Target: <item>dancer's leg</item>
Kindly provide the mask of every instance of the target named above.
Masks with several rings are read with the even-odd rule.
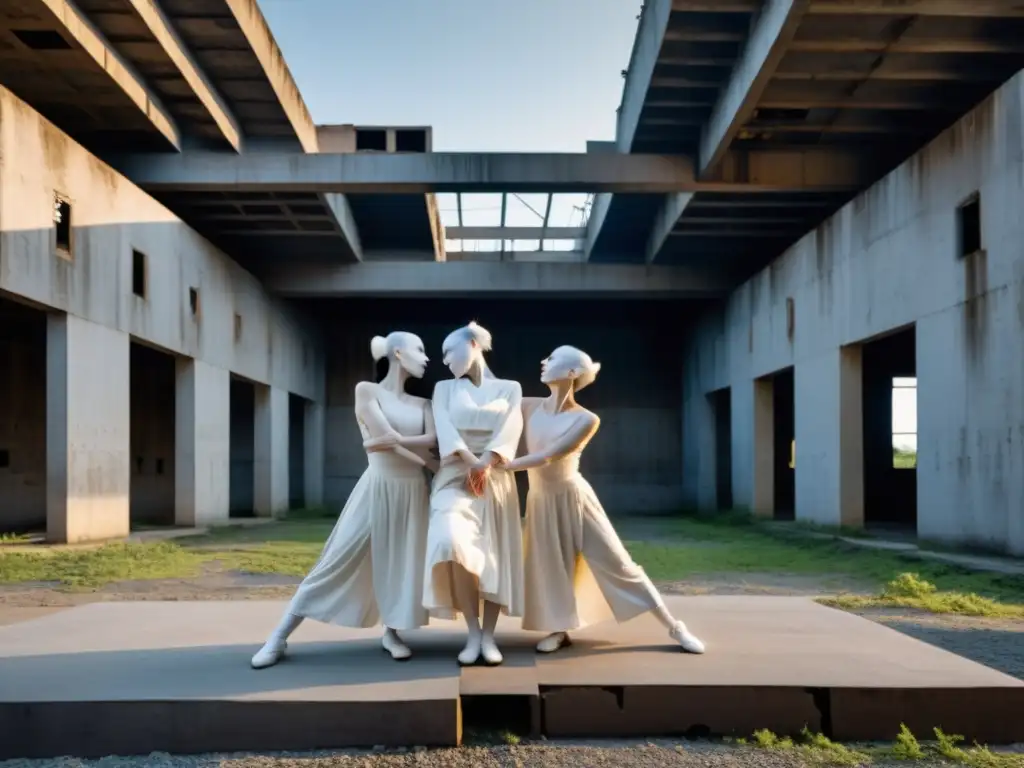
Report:
[[[481,646],[481,652],[485,662],[489,665],[497,665],[502,663],[503,657],[495,642],[494,634],[498,618],[500,614],[500,605],[490,601],[484,601],[484,609]]]
[[[382,648],[391,655],[394,660],[399,661],[404,661],[409,659],[412,655],[411,650],[401,639],[396,630],[386,626],[382,641]]]
[[[260,669],[272,666],[279,662],[283,656],[287,647],[287,639],[303,621],[304,618],[290,613],[286,613],[263,646],[253,657],[251,663],[253,668]]]
[[[582,552],[617,620],[621,622],[650,611],[668,631],[671,637],[687,652],[697,654],[704,653],[705,648],[702,642],[688,630],[685,624],[672,616],[654,585],[639,566],[631,558],[604,512],[600,510],[590,509],[585,513]]]
[[[453,589],[453,596],[457,607],[464,615],[467,627],[467,644],[458,657],[459,663],[465,665],[474,665],[480,656],[481,648],[482,632],[479,619],[479,607],[480,599],[476,578],[457,563],[451,563],[451,577]]]

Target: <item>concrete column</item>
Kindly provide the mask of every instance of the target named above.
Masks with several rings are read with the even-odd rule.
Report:
[[[289,393],[281,389],[264,385],[256,385],[254,488],[255,511],[258,516],[271,517],[287,511],[289,504]]]
[[[325,425],[326,417],[325,408],[322,403],[306,401],[304,412],[304,441],[305,503],[307,507],[316,507],[324,504],[325,446]]]
[[[180,358],[176,361],[175,492],[175,521],[177,525],[194,527],[228,522],[230,506],[230,372],[190,358]]]
[[[127,536],[130,528],[130,342],[128,334],[69,315],[52,314],[47,321],[46,421],[47,493],[47,539],[54,542],[73,543]]]
[[[753,473],[751,509],[753,514],[765,517],[773,517],[775,504],[774,491],[774,387],[771,379],[757,379],[752,382],[753,394],[752,434],[753,452]]]
[[[842,526],[860,528],[864,527],[864,436],[862,348],[859,344],[840,348],[839,391],[839,457],[840,461],[839,480],[840,486],[839,521]]]
[[[795,369],[796,483],[796,511],[798,519],[831,526],[846,525],[855,526],[863,523],[863,432],[860,347],[838,348],[809,360],[802,360]]]

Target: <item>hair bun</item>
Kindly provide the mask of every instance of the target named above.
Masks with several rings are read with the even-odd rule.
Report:
[[[388,343],[386,338],[381,336],[374,336],[371,341],[370,346],[371,354],[374,360],[379,361],[388,355]]]

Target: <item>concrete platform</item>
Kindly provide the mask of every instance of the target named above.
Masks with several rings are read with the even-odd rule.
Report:
[[[507,664],[499,668],[459,669],[454,659],[462,641],[461,624],[446,622],[407,635],[416,655],[407,663],[395,663],[380,650],[378,630],[350,630],[307,622],[293,635],[289,660],[269,670],[251,671],[249,660],[285,607],[279,602],[133,602],[91,604],[0,628],[0,758],[211,751],[308,749],[350,746],[456,744],[481,701],[514,703],[528,720],[508,725],[555,736],[590,736],[747,734],[760,727],[794,734],[806,725],[839,739],[892,739],[902,722],[922,735],[935,726],[990,744],[1024,741],[1024,682],[857,617],[817,605],[808,599],[777,597],[677,597],[669,604],[710,646],[706,656],[684,655],[671,645],[658,622],[646,616],[622,626],[607,623],[576,634],[574,646],[550,657],[532,652],[538,636],[520,631],[515,621],[502,621],[500,633]]]

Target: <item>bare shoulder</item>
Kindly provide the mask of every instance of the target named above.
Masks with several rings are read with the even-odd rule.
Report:
[[[595,431],[600,427],[600,419],[595,413],[585,408],[580,407],[580,415],[581,423],[586,424],[588,429]]]
[[[376,397],[378,389],[378,385],[374,382],[366,381],[360,381],[355,386],[354,392],[356,400],[359,401],[369,399]]]
[[[410,403],[422,407],[428,407],[432,404],[430,399],[411,395],[406,395]]]

